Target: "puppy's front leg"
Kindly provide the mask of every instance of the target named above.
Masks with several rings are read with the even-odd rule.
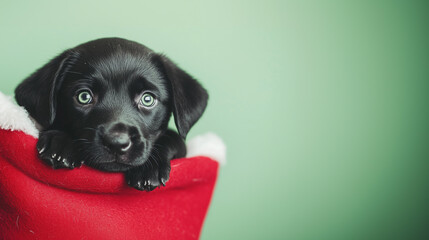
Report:
[[[73,168],[81,166],[82,162],[75,162],[72,155],[73,151],[72,141],[69,135],[61,131],[55,130],[48,130],[40,133],[38,142],[37,143],[37,148],[40,158],[47,164],[51,166],[55,169],[64,168],[68,168],[73,169]]]
[[[151,153],[151,155],[144,165],[130,169],[125,175],[128,185],[139,190],[151,191],[153,190],[161,185],[165,186],[166,182],[169,180],[170,168],[170,160],[183,157],[186,155],[186,146],[184,141],[178,134],[171,130],[167,130],[156,142]]]

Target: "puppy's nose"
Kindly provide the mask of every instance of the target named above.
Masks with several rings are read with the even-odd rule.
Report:
[[[115,130],[111,130],[103,135],[102,137],[103,141],[103,144],[113,151],[120,154],[124,154],[131,148],[132,144],[132,142],[129,135],[126,131]]]

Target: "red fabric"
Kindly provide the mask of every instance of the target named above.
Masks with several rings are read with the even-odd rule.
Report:
[[[122,173],[111,173],[101,172],[84,166],[78,169],[70,170],[54,170],[42,163],[37,157],[35,145],[38,140],[21,132],[4,130],[0,130],[0,239],[5,240],[36,239],[59,239],[63,240],[82,239],[119,239],[124,240],[141,239],[198,239],[200,232],[209,204],[217,177],[218,163],[207,157],[198,157],[179,159],[171,161],[172,168],[170,179],[166,187],[159,188],[151,192],[141,192],[127,186]]]

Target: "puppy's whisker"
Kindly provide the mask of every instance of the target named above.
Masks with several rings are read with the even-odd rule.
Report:
[[[153,159],[151,158],[149,158],[148,161],[145,162],[145,167],[147,167],[151,169],[154,169],[154,166],[152,162],[153,162]]]
[[[161,158],[160,152],[158,148],[154,147],[151,153],[151,158],[153,159],[153,163],[154,161],[157,165],[158,166],[159,166],[158,159],[162,159]],[[155,155],[157,156],[154,156]]]
[[[64,71],[64,73],[68,73],[72,74],[83,75],[82,73],[68,70],[66,71]]]
[[[72,141],[88,141],[89,143],[89,140],[84,138],[79,138],[81,139],[75,139]]]

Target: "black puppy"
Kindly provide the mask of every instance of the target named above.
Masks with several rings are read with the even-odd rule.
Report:
[[[88,42],[63,52],[22,82],[15,91],[16,99],[42,127],[37,145],[40,158],[54,168],[75,168],[84,164],[103,171],[124,172],[128,184],[136,189],[150,191],[165,183],[169,178],[171,159],[185,156],[186,152],[184,140],[189,130],[200,117],[205,109],[208,97],[206,90],[193,78],[167,58],[138,43],[118,38],[106,38]],[[167,129],[172,112],[179,134]]]

